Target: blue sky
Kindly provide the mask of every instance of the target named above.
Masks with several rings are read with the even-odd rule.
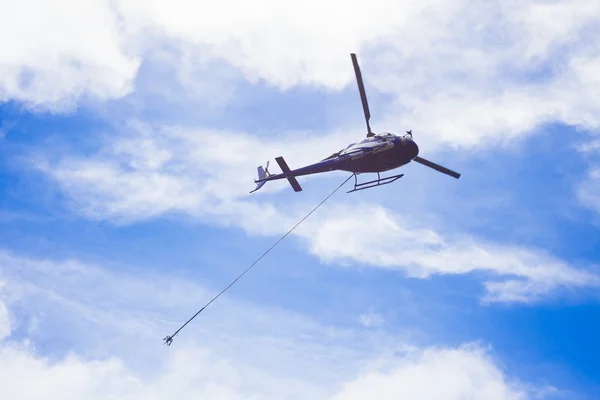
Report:
[[[599,47],[590,40],[600,10],[595,2],[552,3],[533,1],[518,4],[438,1],[428,5],[400,1],[340,8],[343,2],[298,2],[282,10],[266,1],[251,12],[242,1],[204,9],[184,1],[147,3],[124,1],[73,3],[71,15],[31,0],[37,23],[10,24],[26,7],[12,3],[0,37],[15,37],[0,64],[0,228],[0,397],[43,398],[161,398],[193,395],[217,399],[270,398],[360,399],[375,398],[594,399],[600,391],[598,315],[600,194],[597,171]],[[411,128],[423,156],[464,174],[458,181],[416,164],[403,167],[404,177],[391,186],[350,194],[341,191],[178,336],[170,348],[160,342],[244,269],[347,176],[341,172],[300,179],[304,192],[294,193],[285,182],[273,182],[250,196],[257,165],[282,154],[292,168],[316,161],[365,136],[365,129],[349,53],[358,53],[371,107],[373,130],[401,133]],[[20,377],[20,371],[40,383],[35,389]],[[330,22],[343,15],[348,23]]]

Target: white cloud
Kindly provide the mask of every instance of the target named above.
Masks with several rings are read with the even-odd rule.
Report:
[[[346,385],[340,393],[334,396],[333,400],[348,400],[374,398],[383,400],[400,398],[462,400],[472,399],[507,400],[522,400],[530,398],[528,391],[516,385],[506,382],[506,378],[489,357],[484,350],[476,346],[467,346],[455,349],[427,349],[390,366],[367,373]]]
[[[7,283],[4,302],[19,310],[16,332],[22,337],[20,326],[26,325],[33,314],[38,318],[39,329],[29,334],[26,341],[16,339],[0,341],[0,397],[36,399],[55,398],[71,399],[90,398],[162,399],[195,395],[214,399],[281,398],[349,399],[352,393],[368,397],[385,387],[393,394],[419,399],[430,399],[432,394],[448,393],[451,398],[528,399],[530,391],[506,375],[479,345],[470,345],[453,349],[417,348],[401,343],[392,338],[336,329],[336,336],[329,335],[330,329],[289,311],[264,308],[229,298],[221,298],[217,311],[210,311],[178,337],[171,347],[160,346],[159,339],[166,329],[177,324],[171,316],[195,307],[207,294],[205,289],[171,276],[116,273],[74,261],[56,262],[23,258],[0,252],[0,275]],[[51,351],[47,355],[45,343],[52,343]],[[383,384],[368,388],[368,383],[374,381]],[[438,383],[432,389],[432,377]]]
[[[236,0],[231,0],[207,6],[183,0],[170,2],[158,1],[150,3],[133,0],[120,0],[118,5],[126,21],[138,29],[158,30],[168,37],[188,43],[194,43],[206,59],[222,58],[241,70],[249,81],[254,82],[260,79],[284,89],[301,84],[314,84],[339,89],[352,80],[353,72],[348,67],[348,53],[355,51],[364,45],[409,28],[410,20],[422,13],[427,13],[428,6],[437,6],[439,15],[457,7],[446,1],[413,2],[376,1],[372,3],[312,0],[299,2],[288,2],[285,7],[273,0],[262,0],[252,3]]]
[[[361,314],[359,317],[359,322],[363,325],[368,328],[381,326],[385,321],[385,319],[382,315],[371,312],[370,312],[366,314]]]
[[[165,364],[158,366],[152,377],[146,377],[134,370],[129,369],[117,358],[102,360],[86,360],[74,355],[52,362],[30,350],[14,346],[0,345],[2,384],[0,392],[4,397],[31,399],[46,399],[49,395],[60,399],[102,399],[106,398],[141,399],[163,399],[187,397],[192,392],[196,396],[218,400],[258,398],[267,399],[288,398],[292,399],[315,398],[337,400],[376,398],[384,400],[408,397],[417,400],[428,400],[433,398],[456,399],[524,400],[532,398],[530,390],[522,389],[518,383],[508,382],[506,376],[482,350],[477,348],[441,349],[429,349],[419,354],[420,360],[412,355],[407,359],[399,358],[389,362],[389,370],[368,373],[346,381],[339,393],[335,393],[336,382],[321,386],[292,377],[277,376],[276,367],[266,373],[258,373],[239,364],[238,360],[227,360],[205,349],[188,346],[184,349],[174,349]],[[35,386],[26,382],[36,381]]]
[[[212,61],[223,60],[237,68],[249,82],[261,81],[284,90],[296,86],[322,87],[326,90],[339,90],[348,85],[356,88],[348,52],[358,52],[369,95],[373,102],[381,92],[392,98],[384,110],[372,105],[373,125],[376,130],[400,131],[413,128],[420,142],[429,151],[442,144],[468,148],[493,144],[503,144],[512,139],[521,137],[545,122],[560,122],[594,130],[600,128],[598,105],[600,86],[598,79],[598,43],[586,39],[599,33],[600,1],[581,0],[550,3],[544,1],[494,2],[429,0],[408,2],[381,0],[365,4],[337,0],[288,3],[282,8],[276,0],[265,0],[252,4],[239,0],[233,0],[190,12],[194,7],[187,1],[146,3],[133,0],[123,0],[118,4],[125,19],[135,32],[159,32],[177,43],[183,43],[186,50],[180,70],[203,68]],[[351,112],[360,113],[356,102]],[[255,12],[259,9],[269,9],[269,13]],[[172,64],[179,65],[179,60],[171,59]]]
[[[599,0],[494,2],[440,0],[351,2],[338,0],[286,2],[285,8],[276,0],[245,1],[231,0],[207,5],[189,1],[90,0],[57,7],[47,2],[30,0],[6,5],[0,21],[0,35],[4,50],[0,60],[0,87],[4,99],[17,99],[40,105],[71,103],[84,93],[102,100],[121,96],[131,89],[139,60],[176,67],[178,79],[186,82],[179,93],[200,91],[191,76],[216,61],[224,61],[238,70],[246,80],[275,86],[283,90],[300,85],[336,90],[355,83],[348,53],[358,51],[371,97],[376,98],[377,91],[392,95],[391,107],[373,111],[375,129],[402,131],[411,127],[427,147],[442,143],[468,147],[497,143],[526,134],[542,122],[557,121],[593,129],[599,128],[598,42],[587,39],[598,34],[600,7]],[[164,47],[182,47],[182,57],[157,57]],[[203,87],[227,87],[226,94],[208,94],[223,102],[232,97],[230,84]],[[137,85],[152,86],[164,84],[151,75]],[[207,81],[235,79],[215,71],[213,78],[202,77]]]
[[[187,346],[173,350],[160,364],[150,368],[152,372],[151,377],[127,367],[120,359],[115,357],[101,360],[85,359],[77,355],[70,355],[60,360],[50,360],[29,349],[8,345],[0,346],[0,356],[4,360],[0,369],[2,373],[0,393],[4,397],[27,399],[46,399],[50,396],[63,399],[103,399],[108,398],[131,399],[163,399],[188,397],[191,393],[195,396],[220,400],[246,399],[250,398],[273,399],[283,396],[294,399],[299,399],[306,395],[322,396],[324,392],[310,382],[303,382],[292,377],[278,376],[276,371],[263,372],[216,354],[203,347]],[[33,380],[36,384],[30,385]]]
[[[581,152],[585,154],[593,154],[598,151],[600,150],[600,140],[594,140],[590,141],[587,141],[583,143],[581,143],[575,146],[576,149]]]
[[[579,201],[582,205],[595,212],[600,214],[600,166],[598,163],[598,155],[600,155],[600,140],[596,139],[592,140],[589,140],[576,145],[575,148],[585,156],[589,161],[590,165],[586,175],[579,183],[576,190],[577,196]]]
[[[312,227],[310,233],[305,230],[302,234],[311,239],[311,251],[326,262],[349,260],[377,267],[400,268],[410,277],[423,278],[439,274],[465,274],[477,271],[489,272],[485,286],[487,290],[484,302],[528,302],[535,301],[561,287],[569,288],[594,287],[600,285],[600,278],[589,272],[578,269],[540,250],[508,245],[493,244],[477,238],[461,235],[448,238],[418,224],[373,204],[360,207],[339,207],[318,222],[308,222]]]
[[[6,306],[0,299],[0,341],[5,338],[10,336],[12,329],[12,320],[9,311]],[[0,283],[0,289],[2,289],[2,285]]]
[[[589,172],[585,180],[581,182],[578,188],[578,195],[579,199],[584,205],[597,212],[600,213],[600,169],[596,168],[592,168]]]
[[[246,220],[250,215],[247,211],[257,205],[248,194],[253,189],[257,164],[273,158],[273,154],[284,155],[289,166],[303,165],[317,161],[329,155],[330,149],[340,149],[346,144],[345,133],[330,135],[308,135],[300,133],[276,140],[262,140],[244,133],[203,130],[193,131],[176,127],[157,129],[134,123],[131,129],[126,129],[117,136],[112,135],[104,138],[105,142],[98,153],[90,157],[59,154],[56,162],[49,162],[47,155],[42,155],[35,161],[37,166],[54,178],[64,191],[78,204],[78,208],[88,217],[118,221],[131,222],[169,213],[183,213],[201,216],[225,218],[225,223],[230,223],[241,217]],[[274,182],[265,186],[257,196],[285,187],[281,182]],[[265,229],[272,225],[265,216],[271,211],[268,203],[257,218],[261,220]],[[270,171],[275,172],[278,167],[271,164]],[[285,220],[281,220],[281,227],[290,224]],[[303,181],[310,181],[314,177],[305,177]]]
[[[240,133],[192,130],[169,128],[156,131],[140,125],[130,132],[109,137],[98,153],[83,158],[71,153],[57,155],[57,161],[37,160],[38,164],[67,194],[76,210],[91,218],[126,223],[174,213],[193,216],[200,221],[217,225],[240,227],[252,234],[283,234],[313,206],[297,200],[292,204],[284,200],[274,205],[265,193],[285,187],[291,195],[287,182],[268,183],[260,193],[249,195],[256,161],[284,154],[290,166],[306,164],[327,156],[315,154],[315,149],[337,148],[334,143],[343,143],[339,135],[332,135],[284,138],[276,140],[263,140]],[[342,203],[336,198],[336,204],[328,204],[327,212],[308,220],[296,230],[295,234],[307,241],[311,252],[326,262],[357,262],[375,267],[396,268],[415,278],[425,278],[440,274],[466,274],[478,271],[488,272],[485,301],[519,302],[536,301],[560,288],[596,287],[600,282],[597,276],[576,268],[541,251],[512,245],[498,245],[462,234],[454,234],[448,237],[419,223],[419,210],[412,210],[410,219],[376,204]],[[310,186],[310,179],[304,178],[300,181]]]
[[[48,108],[59,111],[72,109],[82,96],[90,96],[102,100],[123,96],[132,90],[132,84],[136,74],[139,61],[126,50],[117,16],[107,0],[98,0],[50,2],[42,0],[4,1],[1,7],[0,24],[0,101],[16,100],[24,102],[32,108]]]

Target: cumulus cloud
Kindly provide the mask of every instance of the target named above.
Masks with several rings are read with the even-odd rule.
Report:
[[[439,0],[407,2],[378,1],[368,4],[350,3],[334,0],[324,3],[317,1],[292,3],[281,9],[275,1],[265,0],[251,6],[272,10],[266,14],[253,12],[244,1],[231,0],[228,5],[203,8],[201,24],[190,12],[186,1],[146,4],[123,0],[123,14],[141,26],[162,28],[167,36],[188,43],[195,43],[204,60],[221,59],[238,68],[249,82],[263,81],[284,90],[297,85],[316,85],[335,91],[355,82],[347,54],[353,50],[359,53],[369,93],[374,96],[381,92],[390,95],[392,103],[383,110],[372,109],[375,129],[400,130],[414,128],[422,143],[432,146],[444,143],[467,147],[498,143],[526,134],[542,123],[556,121],[592,129],[599,127],[597,108],[599,88],[597,78],[598,44],[584,39],[598,33],[599,1],[548,2],[542,1],[509,2],[445,1]]]
[[[138,58],[126,49],[117,15],[107,0],[99,0],[51,2],[40,0],[3,1],[0,21],[0,102],[15,100],[23,102],[33,108],[51,109],[57,111],[72,110],[82,96],[105,100],[121,97],[132,90],[139,62]]]
[[[379,314],[371,312],[370,312],[366,314],[361,314],[359,317],[359,322],[363,325],[368,328],[372,327],[376,327],[380,326],[385,322],[385,318]]]
[[[154,128],[143,124],[133,123],[131,127],[115,135],[105,136],[98,152],[91,156],[79,156],[75,153],[37,154],[33,160],[34,165],[54,180],[70,198],[77,210],[89,218],[124,223],[130,223],[167,214],[185,214],[226,225],[242,226],[250,232],[277,233],[289,227],[305,208],[300,205],[290,206],[291,216],[282,215],[269,201],[257,202],[249,194],[255,185],[257,163],[273,158],[273,154],[284,155],[290,166],[305,165],[329,156],[320,149],[340,149],[346,142],[344,133],[321,135],[298,133],[275,140],[261,139],[248,134],[230,131],[190,130],[179,127]],[[254,196],[262,196],[288,187],[282,181],[269,183]],[[303,182],[313,181],[315,177],[304,177]],[[270,165],[271,172],[277,172],[277,165]],[[280,217],[274,224],[274,216]]]
[[[489,357],[483,349],[473,345],[452,349],[435,348],[416,353],[397,363],[366,373],[344,386],[340,393],[334,395],[333,400],[348,400],[374,398],[383,400],[400,398],[421,399],[457,399],[522,400],[530,398],[527,390],[507,381],[505,376]]]
[[[0,59],[0,92],[4,100],[14,99],[47,106],[74,101],[83,93],[103,100],[118,97],[131,91],[140,61],[175,67],[178,78],[186,81],[179,93],[200,90],[193,82],[191,71],[204,70],[215,61],[228,63],[246,82],[263,83],[284,90],[298,86],[339,90],[355,82],[347,53],[354,51],[360,54],[370,97],[382,92],[392,97],[390,105],[373,113],[375,129],[402,130],[412,128],[428,146],[444,143],[467,147],[503,142],[526,134],[541,123],[556,121],[596,130],[599,126],[598,42],[585,39],[598,34],[599,0],[494,2],[434,0],[422,1],[398,1],[376,0],[370,3],[316,0],[288,2],[284,8],[275,0],[252,2],[233,0],[205,5],[188,1],[90,0],[58,8],[47,2],[32,0],[7,5],[2,15],[0,36],[5,49]],[[185,48],[180,57],[157,55],[164,46]],[[214,71],[201,77],[207,81],[237,79]],[[151,75],[136,84],[150,87],[163,83]],[[206,94],[223,102],[231,98],[231,87],[223,98],[218,90]]]
[[[429,399],[436,395],[450,398],[528,399],[533,392],[503,371],[481,346],[474,344],[453,348],[420,348],[401,343],[391,337],[371,337],[368,332],[353,332],[338,328],[336,337],[327,334],[330,329],[287,310],[269,309],[238,300],[222,299],[219,313],[209,313],[210,324],[193,324],[169,347],[160,346],[159,339],[167,328],[175,325],[169,314],[194,307],[206,289],[170,276],[146,274],[142,277],[122,272],[117,273],[76,261],[54,261],[25,258],[2,252],[0,256],[0,276],[7,284],[4,300],[8,307],[18,309],[16,335],[12,340],[0,340],[0,397],[40,399],[50,396],[67,399],[90,398],[162,399],[187,396],[191,393],[215,399],[260,399],[299,398],[342,399],[389,396]],[[40,329],[24,334],[22,329],[36,315]],[[52,342],[52,352],[46,355],[44,343]],[[385,396],[375,395],[386,388]]]
[[[580,181],[576,188],[577,197],[580,203],[585,207],[597,213],[600,213],[600,166],[598,157],[600,154],[600,139],[592,139],[590,140],[585,140],[574,146],[588,161],[590,166],[585,177]]]
[[[376,267],[399,268],[411,277],[424,278],[439,274],[465,274],[477,271],[489,272],[485,285],[487,292],[483,300],[487,302],[530,302],[535,301],[559,288],[596,287],[600,284],[600,278],[589,272],[578,269],[540,250],[511,245],[501,245],[465,235],[448,237],[383,208],[371,204],[360,207],[340,207],[318,222],[310,222],[315,230],[310,232],[311,252],[328,262],[349,260]]]
[[[597,71],[598,44],[585,40],[591,32],[596,32],[599,2],[576,1],[567,3],[533,1],[515,3],[507,2],[461,3],[460,17],[440,18],[441,28],[434,29],[435,39],[424,43],[418,37],[416,44],[424,44],[421,50],[403,52],[404,41],[382,46],[385,56],[372,67],[374,84],[381,91],[397,95],[389,116],[384,117],[383,126],[412,126],[420,133],[420,141],[430,146],[442,143],[469,148],[490,144],[499,145],[528,134],[541,124],[555,122],[581,126],[586,129],[597,129],[599,121],[590,110],[596,110],[599,85],[592,71]],[[554,22],[557,15],[565,15],[559,24]]]
[[[12,321],[8,310],[4,303],[0,302],[0,340],[10,336],[12,328]]]
[[[222,226],[240,227],[252,234],[282,234],[295,224],[312,205],[303,200],[288,204],[272,204],[268,196],[270,190],[289,189],[286,182],[270,183],[258,194],[248,195],[256,160],[267,159],[276,154],[285,154],[289,165],[303,165],[318,160],[316,150],[342,142],[337,135],[295,137],[272,140],[261,139],[240,133],[192,130],[177,128],[151,129],[145,126],[138,126],[127,133],[109,137],[97,153],[83,158],[72,153],[55,155],[54,161],[44,158],[36,160],[38,166],[63,189],[77,211],[90,218],[126,223],[174,213],[193,216],[199,221]],[[446,237],[439,229],[433,229],[418,222],[418,210],[412,210],[413,216],[407,217],[373,203],[338,203],[328,206],[327,213],[307,221],[294,232],[307,242],[311,252],[325,262],[348,262],[386,268],[396,268],[415,278],[425,278],[440,274],[466,274],[478,271],[487,272],[485,301],[520,302],[535,301],[560,288],[597,286],[600,282],[594,274],[576,268],[542,251],[508,244],[494,244],[461,233]],[[302,180],[310,186],[310,178]]]
[[[578,195],[579,199],[584,205],[593,210],[600,213],[600,169],[596,168],[590,170],[585,180],[581,182],[578,188]]]
[[[137,371],[129,369],[117,358],[101,360],[87,360],[74,355],[52,362],[28,348],[0,344],[2,383],[0,394],[15,398],[44,399],[50,396],[66,399],[102,399],[106,398],[147,399],[168,399],[193,395],[214,399],[246,399],[250,398],[273,399],[281,398],[302,399],[310,395],[320,399],[343,400],[374,398],[385,400],[408,397],[418,400],[428,400],[433,398],[456,399],[524,400],[533,398],[532,391],[508,380],[504,372],[479,348],[431,349],[391,361],[388,370],[370,371],[351,380],[347,379],[337,394],[335,388],[337,381],[323,386],[298,379],[277,376],[276,369],[260,374],[244,368],[235,360],[228,360],[201,348],[174,349],[166,364],[156,367],[157,371],[152,377],[147,377]],[[36,381],[35,386],[26,382]]]
[[[5,397],[32,399],[60,398],[67,399],[103,399],[108,398],[131,399],[167,399],[175,397],[201,396],[205,398],[229,400],[255,398],[268,399],[285,398],[300,399],[307,395],[322,397],[326,393],[317,385],[291,377],[277,376],[276,370],[264,372],[242,364],[236,359],[228,359],[202,347],[187,346],[173,350],[161,363],[153,367],[151,376],[126,366],[118,357],[99,359],[87,359],[75,354],[56,360],[51,360],[32,349],[23,346],[0,344],[0,355],[3,361],[0,369],[2,373],[0,393]]]

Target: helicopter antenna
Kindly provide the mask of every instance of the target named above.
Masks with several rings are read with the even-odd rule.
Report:
[[[353,64],[358,86],[360,94],[364,112],[367,128],[368,134],[367,132],[367,137],[375,136],[371,129],[369,121],[371,117],[364,85],[362,78],[362,76],[355,52],[351,53],[351,57]]]

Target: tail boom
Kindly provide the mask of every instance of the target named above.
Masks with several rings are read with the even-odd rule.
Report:
[[[266,182],[274,180],[287,179],[295,192],[303,191],[297,180],[297,177],[308,175],[343,169],[341,161],[338,158],[334,159],[324,160],[314,164],[297,169],[292,171],[282,157],[277,157],[276,160],[283,172],[279,174],[270,174],[268,170],[263,173],[261,169],[263,167],[258,167],[259,179],[254,182],[258,185],[251,193],[261,188]]]

